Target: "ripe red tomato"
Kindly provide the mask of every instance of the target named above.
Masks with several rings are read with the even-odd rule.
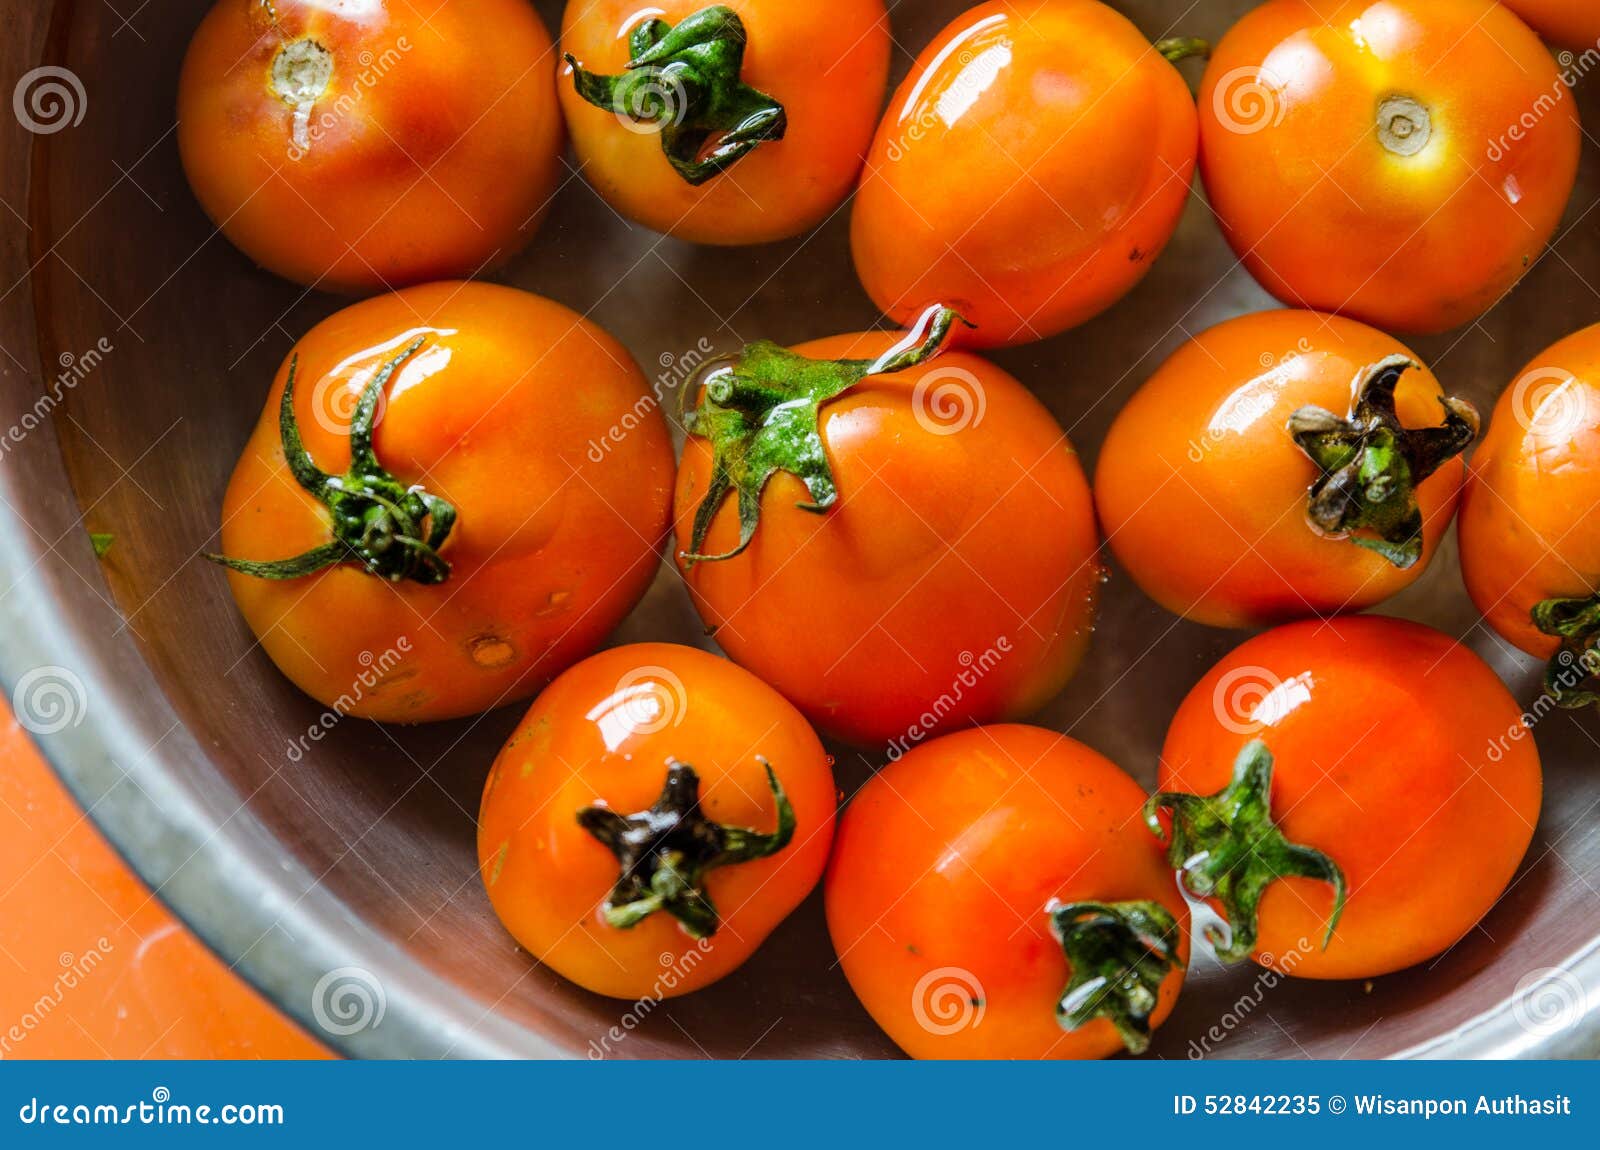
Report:
[[[1211,59],[1200,94],[1202,175],[1214,210],[1239,258],[1262,285],[1286,303],[1350,316],[1389,330],[1428,333],[1450,329],[1480,316],[1513,287],[1554,234],[1574,187],[1581,139],[1576,107],[1547,49],[1509,11],[1490,0],[1271,0],[1252,11],[1225,36]]]
[[[1600,5],[1596,5],[1593,0],[1502,0],[1506,7],[1515,12],[1544,37],[1569,48],[1587,51],[1600,45]]]
[[[1538,752],[1514,699],[1483,660],[1447,637],[1420,625],[1375,616],[1296,623],[1261,635],[1236,649],[1197,684],[1176,713],[1162,753],[1159,792],[1148,808],[1153,829],[1171,838],[1170,858],[1190,892],[1207,899],[1231,926],[1231,940],[1212,939],[1225,959],[1252,957],[1284,974],[1317,979],[1373,978],[1439,955],[1472,929],[1506,890],[1531,840],[1540,811],[1542,783]]]
[[[268,655],[303,690],[340,713],[389,722],[417,722],[472,714],[526,697],[597,646],[639,600],[658,569],[659,545],[667,530],[673,458],[664,419],[650,405],[643,375],[619,343],[563,306],[513,289],[477,283],[442,283],[368,300],[336,313],[305,335],[280,371],[224,499],[221,540],[234,599]],[[585,446],[600,441],[610,448],[596,459]]]
[[[994,0],[965,12],[921,53],[878,130],[853,210],[852,237],[857,271],[874,302],[897,323],[908,324],[931,303],[950,304],[977,326],[963,338],[974,346],[998,346],[1040,339],[1084,322],[1114,304],[1140,280],[1167,243],[1187,201],[1198,146],[1194,101],[1181,75],[1125,17],[1095,0]],[[1166,48],[1177,56],[1195,42],[1174,42]]]
[[[1097,507],[1112,550],[1143,590],[1169,610],[1208,625],[1246,628],[1373,606],[1411,584],[1426,568],[1452,521],[1465,470],[1459,455],[1477,434],[1478,413],[1464,401],[1446,398],[1437,380],[1406,347],[1379,331],[1339,317],[1287,310],[1243,316],[1210,329],[1180,348],[1141,388],[1118,415],[1102,447],[1095,483]]]
[[[1460,533],[1462,574],[1474,602],[1496,632],[1525,652],[1549,660],[1548,685],[1553,699],[1574,706],[1595,702],[1596,643],[1600,628],[1600,523],[1589,511],[1600,504],[1600,326],[1591,326],[1563,340],[1536,357],[1502,394],[1484,442],[1474,457],[1463,500]]]
[[[891,755],[939,729],[1030,714],[1060,691],[1087,649],[1099,572],[1092,500],[1076,454],[1049,412],[1016,380],[979,356],[957,352],[931,358],[947,337],[948,312],[933,317],[903,340],[886,332],[838,336],[787,350],[762,342],[708,378],[688,426],[675,503],[679,559],[696,606],[725,652],[784,693],[822,730],[859,745],[891,743]]]
[[[610,649],[570,669],[541,695],[499,755],[485,785],[477,837],[481,872],[494,909],[509,931],[539,961],[587,989],[620,998],[667,998],[706,986],[738,967],[817,884],[832,844],[836,796],[829,758],[801,715],[770,688],[729,662],[694,649],[660,643]]]
[[[178,99],[178,140],[186,174],[203,208],[234,244],[261,266],[297,282],[339,291],[360,292],[477,274],[513,256],[532,236],[559,179],[563,129],[554,87],[555,57],[548,33],[527,0],[463,0],[423,5],[391,0],[331,4],[321,0],[219,0],[194,34],[183,66]]]
[[[1159,849],[1138,823],[1145,792],[1115,765],[1081,743],[1035,727],[997,726],[963,731],[920,746],[867,782],[842,817],[825,888],[829,930],[850,985],[877,1022],[902,1049],[917,1058],[1098,1058],[1124,1048],[1142,1051],[1177,999],[1188,958],[1188,912]]]
[[[822,221],[848,196],[856,180],[886,92],[890,50],[889,19],[882,0],[734,0],[711,6],[703,0],[584,0],[567,4],[561,37],[567,65],[560,78],[561,98],[582,170],[596,190],[620,213],[658,231],[701,244],[756,244],[796,236]]]

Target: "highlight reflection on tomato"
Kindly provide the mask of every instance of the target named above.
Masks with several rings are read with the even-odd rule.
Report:
[[[738,967],[809,893],[821,877],[832,843],[836,794],[828,756],[800,714],[769,687],[735,665],[700,650],[663,643],[609,649],[569,669],[542,694],[504,746],[486,782],[478,824],[478,855],[489,899],[506,928],[537,960],[591,991],[626,999],[674,997],[708,985]]]
[[[706,380],[689,420],[675,500],[678,558],[699,614],[730,657],[776,687],[824,731],[860,746],[921,738],[955,726],[1027,715],[1059,693],[1089,645],[1099,570],[1092,500],[1076,454],[1052,415],[1015,378],[969,352],[938,353],[959,321],[936,308],[906,337],[884,332],[836,336],[788,350],[759,342]]]
[[[291,280],[336,291],[361,292],[479,274],[509,259],[531,238],[557,185],[564,134],[555,89],[555,56],[549,34],[527,0],[461,0],[416,6],[403,0],[365,0],[336,4],[310,0],[219,0],[197,29],[185,59],[178,94],[178,140],[185,170],[201,206],[228,238],[256,263]]]
[[[889,21],[883,0],[732,0],[715,6],[700,0],[572,0],[565,12],[560,46],[568,59],[559,79],[560,96],[584,176],[617,211],[654,229],[695,243],[756,245],[798,235],[822,221],[848,196],[857,178],[886,90],[890,49]]]
[[[1484,661],[1446,636],[1412,622],[1365,616],[1291,624],[1250,640],[1225,658],[1193,688],[1175,715],[1162,751],[1159,788],[1148,809],[1155,830],[1170,838],[1170,859],[1191,894],[1208,899],[1231,927],[1230,939],[1211,939],[1227,961],[1250,957],[1285,974],[1314,979],[1364,979],[1402,969],[1442,953],[1469,932],[1501,897],[1529,846],[1541,808],[1542,780],[1539,755],[1516,702]]]
[[[905,326],[932,303],[951,304],[977,327],[961,337],[970,346],[992,347],[1037,340],[1082,323],[1114,304],[1141,279],[1172,236],[1190,192],[1198,139],[1194,103],[1186,83],[1161,50],[1176,57],[1203,48],[1197,41],[1170,41],[1154,47],[1124,16],[1095,0],[992,0],[961,15],[921,53],[878,130],[854,206],[852,237],[856,269],[873,300],[892,320]]]
[[[1202,173],[1212,206],[1235,252],[1262,286],[1290,305],[1343,314],[1394,332],[1435,333],[1469,322],[1485,312],[1515,285],[1551,239],[1574,189],[1581,138],[1576,104],[1549,52],[1520,20],[1491,0],[1268,0],[1245,16],[1217,45],[1200,91]]]
[[[829,930],[843,970],[864,1007],[902,1049],[917,1058],[1096,1059],[1126,1048],[1141,1052],[1176,1003],[1188,956],[1188,913],[1159,847],[1140,824],[1144,790],[1114,764],[1079,742],[1039,728],[1000,725],[959,732],[919,746],[869,781],[845,809],[825,887]]]
[[[1483,444],[1474,457],[1463,500],[1460,533],[1462,572],[1470,595],[1492,629],[1526,653],[1550,660],[1546,683],[1553,699],[1573,707],[1595,702],[1595,646],[1600,637],[1600,522],[1594,515],[1600,503],[1600,326],[1591,326],[1557,343],[1533,359],[1503,392]]]
[[[513,289],[479,283],[443,283],[364,301],[330,316],[299,341],[268,394],[265,409],[236,467],[224,501],[221,542],[233,598],[268,655],[302,690],[342,713],[388,722],[418,722],[473,714],[525,697],[595,648],[635,605],[655,574],[668,517],[673,462],[669,436],[659,410],[640,406],[649,394],[641,371],[615,339],[559,304]],[[586,452],[630,412],[637,425],[597,461]]]
[[[1371,607],[1412,584],[1426,569],[1451,523],[1465,470],[1460,455],[1476,435],[1478,416],[1469,403],[1446,397],[1438,381],[1404,345],[1375,329],[1339,317],[1285,310],[1243,316],[1216,326],[1186,343],[1141,387],[1115,420],[1103,444],[1095,480],[1096,504],[1112,550],[1142,589],[1169,610],[1208,625],[1245,628]]]

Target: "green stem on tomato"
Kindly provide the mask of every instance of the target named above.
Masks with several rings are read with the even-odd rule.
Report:
[[[1343,417],[1316,406],[1302,407],[1291,416],[1287,431],[1322,473],[1309,490],[1307,521],[1315,532],[1377,552],[1399,569],[1409,569],[1422,558],[1424,524],[1416,489],[1443,464],[1465,451],[1479,435],[1480,419],[1472,403],[1453,397],[1441,397],[1445,423],[1435,427],[1408,429],[1401,424],[1396,409],[1396,390],[1403,373],[1418,366],[1406,356],[1397,354],[1361,371],[1355,380],[1355,400],[1349,414]]]
[[[1079,902],[1053,906],[1048,910],[1052,931],[1064,950],[1070,969],[1070,980],[1057,1005],[1057,1019],[1065,1029],[1075,1030],[1098,1017],[1111,1021],[1129,1052],[1141,1055],[1150,1044],[1152,1016],[1158,1003],[1160,987],[1168,974],[1179,965],[1180,930],[1175,917],[1153,900],[1112,903]]]
[[[1345,905],[1348,890],[1343,870],[1327,855],[1310,847],[1290,842],[1272,819],[1270,802],[1274,758],[1264,742],[1255,739],[1237,757],[1229,785],[1215,795],[1203,796],[1180,792],[1162,792],[1150,797],[1145,809],[1146,822],[1158,838],[1168,839],[1159,815],[1165,810],[1171,817],[1168,857],[1190,895],[1218,902],[1230,929],[1226,940],[1213,925],[1206,934],[1222,961],[1234,963],[1251,955],[1258,935],[1258,907],[1266,888],[1281,878],[1304,877],[1326,881],[1334,887],[1335,902],[1327,924],[1324,947],[1330,942]]]
[[[1540,602],[1531,611],[1532,621],[1541,633],[1560,639],[1561,645],[1557,653],[1547,664],[1545,672],[1545,690],[1554,703],[1566,709],[1581,709],[1600,702],[1600,648],[1600,595],[1585,598],[1551,599]]]
[[[333,477],[317,467],[302,443],[294,407],[298,358],[292,359],[279,410],[279,431],[286,463],[297,483],[329,510],[333,539],[297,556],[279,560],[247,560],[212,554],[206,558],[238,573],[269,580],[294,580],[342,563],[359,563],[367,572],[395,583],[408,580],[430,586],[447,580],[451,566],[439,554],[457,519],[455,506],[415,485],[406,485],[385,469],[375,454],[373,435],[379,402],[392,375],[423,347],[421,336],[375,372],[362,391],[349,428],[351,462],[345,474]]]
[[[758,527],[762,492],[772,476],[781,470],[801,478],[812,500],[798,505],[803,510],[822,513],[837,501],[837,490],[820,433],[820,407],[868,377],[909,370],[941,353],[956,322],[966,323],[950,308],[934,307],[925,312],[903,341],[875,360],[814,360],[765,341],[751,344],[735,359],[714,369],[699,390],[697,406],[683,413],[686,433],[708,439],[713,449],[712,471],[706,492],[695,513],[689,549],[679,556],[686,567],[733,558],[747,549]],[[729,496],[737,497],[740,525],[740,541],[731,551],[713,555],[704,553],[705,541],[717,512]]]
[[[696,186],[711,180],[763,143],[784,138],[788,118],[781,102],[741,81],[748,35],[741,20],[729,7],[719,5],[700,10],[674,26],[657,17],[640,23],[630,35],[630,59],[621,75],[602,75],[589,71],[570,53],[564,57],[573,70],[575,90],[584,101],[636,123],[657,127],[665,156],[683,181]]]

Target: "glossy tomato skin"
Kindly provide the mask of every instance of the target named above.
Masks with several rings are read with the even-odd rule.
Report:
[[[1094,483],[1099,516],[1114,554],[1145,592],[1169,610],[1209,626],[1257,628],[1305,616],[1361,611],[1401,591],[1423,573],[1454,517],[1465,468],[1459,458],[1451,459],[1417,488],[1424,519],[1423,557],[1406,571],[1371,550],[1317,534],[1306,520],[1308,492],[1320,471],[1286,430],[1290,415],[1306,404],[1345,414],[1358,373],[1393,354],[1414,355],[1392,337],[1349,319],[1283,309],[1239,317],[1208,330],[1181,347],[1141,388],[1118,415],[1102,447]],[[1432,427],[1440,424],[1442,387],[1426,367],[1405,373],[1397,390],[1397,411],[1405,427]]]
[[[700,562],[685,574],[695,605],[723,651],[784,693],[818,728],[858,746],[892,744],[970,723],[1025,716],[1059,693],[1087,650],[1100,571],[1092,501],[1077,455],[1052,416],[1017,380],[980,357],[958,351],[897,374],[870,377],[821,408],[821,437],[840,492],[838,503],[821,515],[796,507],[809,499],[801,481],[784,471],[773,476],[761,501],[761,521],[749,550],[730,560]],[[689,438],[680,465],[674,511],[680,562],[710,473],[713,453],[706,439]],[[819,339],[794,350],[813,359],[876,358],[898,341],[890,332]],[[719,511],[704,548],[709,555],[730,551],[738,539],[737,508],[731,498]]]
[[[478,274],[512,257],[531,238],[558,183],[564,133],[555,91],[555,56],[549,34],[527,0],[457,0],[425,9],[399,0],[367,0],[337,5],[315,0],[277,0],[272,4],[219,0],[193,35],[180,78],[178,140],[185,170],[202,207],[233,243],[258,264],[293,281],[336,291],[362,293]],[[296,108],[275,91],[274,73],[289,46],[304,43],[330,54],[331,78],[296,128]]]
[[[478,851],[485,885],[495,911],[512,935],[538,960],[591,991],[619,998],[672,997],[707,986],[739,966],[819,882],[831,847],[837,796],[828,756],[802,716],[770,688],[727,661],[696,649],[666,644],[642,644],[609,649],[571,668],[542,694],[506,744],[487,779],[479,820]],[[615,856],[577,822],[577,812],[600,803],[621,814],[649,809],[662,789],[669,758],[691,765],[700,777],[701,810],[715,822],[769,833],[776,825],[775,802],[760,760],[769,761],[795,811],[796,829],[791,842],[776,855],[708,871],[705,890],[720,913],[721,927],[703,942],[688,935],[671,916],[658,911],[627,930],[607,925],[600,910],[621,869]]]
[[[472,714],[527,697],[599,644],[641,597],[658,568],[659,546],[667,531],[673,460],[665,421],[649,402],[643,375],[620,343],[558,303],[512,289],[480,283],[442,283],[368,300],[337,312],[298,343],[295,409],[303,443],[321,470],[340,475],[349,465],[349,423],[358,395],[379,366],[420,336],[424,346],[391,378],[374,439],[378,459],[396,476],[454,504],[459,518],[441,553],[454,569],[443,584],[390,583],[351,563],[281,583],[230,571],[229,583],[242,614],[278,667],[307,693],[327,704],[344,699],[346,713],[386,722],[418,722]],[[222,553],[234,559],[277,560],[329,542],[329,513],[287,473],[277,417],[290,361],[284,362],[230,482],[223,507]],[[589,454],[620,424],[633,429],[605,451]]]
[[[1474,603],[1499,635],[1529,654],[1548,659],[1556,653],[1561,640],[1541,633],[1530,618],[1533,607],[1548,599],[1586,598],[1600,589],[1600,532],[1594,525],[1593,510],[1600,501],[1600,328],[1599,324],[1575,333],[1538,355],[1503,392],[1486,435],[1474,457],[1463,500],[1460,533],[1462,573]]]
[[[1548,40],[1572,49],[1587,50],[1600,45],[1600,8],[1590,0],[1503,0],[1503,3]]]
[[[638,125],[624,125],[614,113],[588,104],[575,92],[571,65],[561,65],[560,96],[579,161],[590,183],[618,212],[651,228],[694,243],[726,245],[764,244],[800,234],[821,222],[845,200],[856,182],[886,91],[890,51],[889,19],[883,0],[828,0],[799,4],[784,0],[725,0],[744,24],[748,40],[742,75],[744,82],[782,103],[788,120],[784,139],[760,144],[725,171],[696,188],[680,177],[664,156],[659,135]],[[566,6],[560,47],[593,73],[622,74],[630,56],[629,35],[640,22],[655,17],[675,26],[710,5],[702,0],[575,0]]]
[[[853,209],[852,239],[857,272],[876,304],[895,321],[907,325],[931,303],[952,305],[978,327],[962,337],[969,346],[992,347],[1040,339],[1083,323],[1113,305],[1141,279],[1172,236],[1190,192],[1198,139],[1194,102],[1182,76],[1125,17],[1095,0],[999,0],[974,7],[945,29],[918,58],[879,129]]]
[[[1155,900],[1174,916],[1182,931],[1181,955],[1187,960],[1188,912],[1160,848],[1142,825],[1143,790],[1114,764],[1079,742],[1038,728],[1004,725],[958,732],[916,747],[861,788],[842,817],[825,887],[828,926],[844,972],[868,1012],[901,1048],[916,1058],[1073,1059],[1105,1057],[1124,1046],[1112,1024],[1099,1018],[1072,1032],[1060,1027],[1055,1012],[1071,969],[1046,917],[1051,902]],[[1184,978],[1181,962],[1162,982],[1156,1026],[1171,1012]]]
[[[1446,636],[1412,622],[1366,616],[1291,624],[1256,637],[1232,652],[1195,686],[1175,715],[1162,751],[1159,790],[1209,795],[1227,786],[1236,757],[1251,740],[1262,739],[1274,757],[1271,800],[1272,819],[1289,840],[1325,853],[1344,870],[1350,892],[1333,940],[1321,947],[1334,898],[1330,884],[1299,877],[1274,881],[1261,898],[1256,960],[1287,974],[1314,979],[1368,978],[1405,968],[1441,953],[1470,931],[1506,890],[1531,840],[1541,807],[1542,783],[1538,752],[1513,698],[1485,662]]]
[[[1551,238],[1573,190],[1581,138],[1577,110],[1549,52],[1521,22],[1491,0],[1318,0],[1271,0],[1246,15],[1218,44],[1200,91],[1202,173],[1212,206],[1235,251],[1262,286],[1290,305],[1344,314],[1394,332],[1435,333],[1470,322],[1511,289]]]

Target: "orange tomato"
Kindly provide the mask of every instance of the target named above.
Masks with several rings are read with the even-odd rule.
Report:
[[[698,610],[724,651],[789,697],[819,728],[854,744],[885,744],[893,755],[939,729],[1029,714],[1062,690],[1088,646],[1099,572],[1092,500],[1074,449],[1047,410],[1015,379],[975,354],[951,353],[928,360],[942,338],[922,327],[905,341],[887,333],[845,335],[805,344],[790,352],[762,343],[707,382],[680,464],[675,506],[679,559]],[[900,368],[873,369],[915,345]],[[730,487],[725,463],[740,481]]]
[[[1222,40],[1211,60],[1200,93],[1202,172],[1210,201],[1234,250],[1260,283],[1285,303],[1344,314],[1390,330],[1432,334],[1481,316],[1512,288],[1552,237],[1574,188],[1581,139],[1577,108],[1548,51],[1520,20],[1491,0],[1270,0],[1247,15]]]
[[[1220,662],[1186,697],[1168,732],[1150,818],[1172,840],[1170,856],[1191,893],[1207,898],[1231,926],[1232,938],[1218,952],[1230,960],[1248,956],[1284,974],[1319,979],[1365,978],[1398,970],[1440,954],[1471,930],[1505,891],[1531,841],[1540,810],[1542,786],[1538,752],[1515,701],[1483,660],[1447,637],[1417,624],[1375,616],[1288,625],[1248,641]]]
[[[1591,0],[1501,0],[1505,5],[1520,16],[1545,38],[1574,49],[1587,50],[1600,46],[1600,7]]]
[[[1496,632],[1523,651],[1553,661],[1550,685],[1557,699],[1575,696],[1593,668],[1591,652],[1600,627],[1600,523],[1592,514],[1600,499],[1600,325],[1565,338],[1534,359],[1501,396],[1482,446],[1474,457],[1463,500],[1460,533],[1462,572],[1471,598]]]
[[[1451,523],[1465,469],[1457,454],[1469,444],[1477,428],[1477,413],[1460,401],[1446,401],[1438,381],[1404,346],[1383,333],[1353,321],[1302,311],[1273,311],[1228,320],[1186,343],[1147,381],[1117,417],[1102,447],[1095,483],[1098,511],[1114,554],[1145,592],[1172,612],[1215,627],[1257,627],[1297,617],[1366,609],[1405,588],[1424,571]],[[1391,401],[1369,391],[1378,406],[1363,413],[1352,405],[1352,385],[1375,379],[1394,388]],[[1307,442],[1327,445],[1334,454],[1326,470],[1297,439],[1295,428],[1330,427]],[[1413,450],[1394,454],[1395,416]],[[1392,484],[1386,500],[1372,484],[1384,477]],[[1323,412],[1313,420],[1299,414],[1307,406]],[[1427,463],[1438,469],[1415,482]]]
[[[530,240],[559,179],[563,129],[554,90],[555,58],[548,32],[527,0],[458,0],[424,7],[391,0],[331,4],[321,0],[220,0],[198,27],[184,61],[178,96],[178,140],[185,170],[202,207],[228,238],[257,264],[297,282],[343,292],[363,292],[479,273],[508,259]]]
[[[883,0],[825,0],[798,4],[780,0],[735,0],[712,6],[701,0],[585,0],[567,5],[560,44],[568,62],[560,77],[561,98],[581,167],[593,187],[620,213],[659,232],[705,244],[757,244],[799,235],[825,219],[851,193],[886,91],[890,47],[889,24]]]
[[[528,696],[598,645],[640,598],[657,570],[660,544],[666,533],[673,461],[666,427],[633,360],[609,335],[559,304],[512,289],[477,283],[443,283],[365,301],[337,313],[305,335],[281,370],[226,493],[221,539],[234,598],[269,656],[304,691],[343,714],[396,723],[469,715]],[[298,476],[286,450],[283,400],[291,373],[295,382],[287,409],[305,453]],[[356,451],[360,426],[375,418],[371,452]]]
[[[1174,232],[1190,191],[1198,143],[1194,103],[1182,76],[1126,18],[1095,0],[997,0],[973,8],[947,27],[921,55],[895,97],[873,144],[852,217],[853,256],[862,282],[881,310],[904,325],[932,303],[951,304],[977,326],[965,339],[974,346],[1008,345],[1040,339],[1084,322],[1114,304],[1142,278]]]
[[[868,782],[845,810],[825,886],[828,927],[845,974],[868,1012],[902,1049],[917,1058],[1099,1058],[1126,1047],[1141,1051],[1176,1002],[1188,956],[1188,913],[1160,850],[1139,824],[1145,791],[1111,762],[1075,740],[1032,727],[996,726],[959,732],[918,747]]]
[[[505,927],[536,959],[589,990],[619,998],[669,998],[705,987],[739,966],[820,880],[832,841],[837,796],[827,755],[799,713],[770,688],[729,662],[693,648],[646,643],[605,651],[570,669],[543,693],[506,744],[487,779],[479,818],[478,853],[488,896]]]

